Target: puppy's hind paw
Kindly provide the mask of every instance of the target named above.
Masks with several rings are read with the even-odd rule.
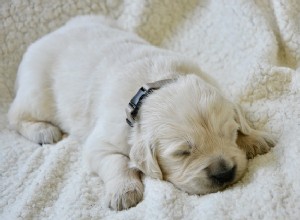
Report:
[[[139,181],[123,181],[125,182],[120,181],[120,183],[113,187],[109,186],[108,188],[109,188],[107,192],[107,200],[109,204],[109,207],[113,209],[118,211],[130,208],[135,206],[142,200],[143,196],[143,184]]]
[[[62,139],[62,134],[61,130],[57,127],[49,123],[45,122],[29,122],[25,121],[27,122],[21,122],[20,125],[20,133],[27,138],[32,141],[39,144],[53,144],[57,142]]]

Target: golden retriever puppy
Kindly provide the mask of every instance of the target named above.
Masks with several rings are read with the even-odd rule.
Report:
[[[255,130],[250,127],[239,107],[224,97],[213,80],[202,72],[196,63],[176,53],[154,47],[136,35],[122,30],[114,22],[98,16],[85,16],[75,18],[59,29],[45,36],[30,46],[24,56],[19,68],[16,85],[16,96],[10,108],[8,116],[11,127],[33,142],[52,144],[60,140],[65,132],[82,142],[85,160],[90,171],[98,174],[104,181],[108,205],[115,210],[128,209],[141,201],[143,196],[143,186],[140,176],[141,172],[149,176],[170,182],[180,189],[191,194],[203,194],[217,191],[239,180],[245,172],[247,165],[247,158],[267,152],[274,144],[272,137],[264,132]],[[127,117],[124,110],[127,106]]]

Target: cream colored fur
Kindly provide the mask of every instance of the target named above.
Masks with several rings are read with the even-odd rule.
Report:
[[[90,170],[100,175],[105,184],[108,205],[117,210],[126,209],[135,205],[143,199],[143,186],[140,176],[140,171],[151,177],[170,181],[177,187],[191,194],[203,194],[219,190],[241,178],[246,169],[248,157],[267,152],[274,143],[273,139],[265,133],[251,128],[239,107],[224,97],[213,80],[202,72],[196,63],[178,54],[151,46],[137,35],[121,30],[114,22],[95,16],[86,16],[73,19],[60,29],[42,38],[29,47],[20,64],[16,86],[16,96],[8,113],[10,125],[25,137],[37,143],[55,143],[61,139],[64,132],[82,141],[85,151],[85,160]],[[125,108],[132,97],[143,84],[172,77],[175,81],[155,91],[145,99],[133,128],[129,127],[125,121]],[[233,179],[223,184],[215,184],[211,179],[219,170],[219,161],[227,168],[235,168],[235,174]]]

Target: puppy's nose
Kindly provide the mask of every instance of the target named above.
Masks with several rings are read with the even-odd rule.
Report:
[[[235,166],[227,170],[223,170],[221,171],[210,175],[210,178],[215,182],[222,184],[231,182],[234,179],[235,175],[235,168],[236,170]]]
[[[231,182],[234,179],[236,171],[236,166],[227,166],[225,162],[222,159],[221,161],[211,164],[208,168],[208,176],[214,183],[219,184],[223,184]]]

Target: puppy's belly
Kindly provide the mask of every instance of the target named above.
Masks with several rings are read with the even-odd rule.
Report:
[[[78,68],[78,71],[66,71],[68,72],[61,71],[59,76],[56,76],[53,85],[54,97],[56,105],[56,118],[58,119],[60,127],[66,132],[79,138],[80,139],[85,139],[86,137],[91,131],[96,121],[97,117],[96,113],[98,104],[97,95],[97,90],[101,90],[101,87],[97,88],[95,81],[92,76],[86,76],[80,73],[80,68]]]

